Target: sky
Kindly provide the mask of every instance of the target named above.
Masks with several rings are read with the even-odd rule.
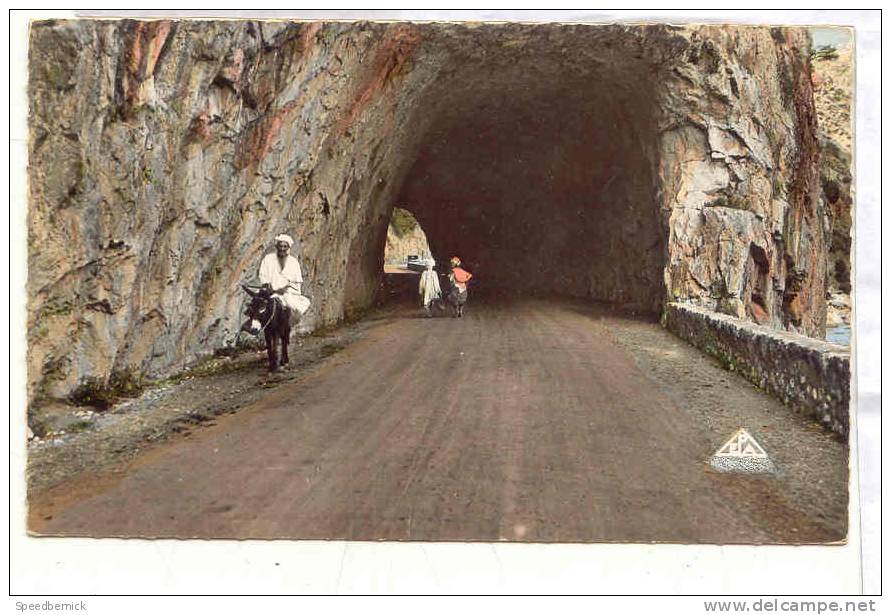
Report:
[[[852,33],[850,29],[842,27],[815,27],[810,29],[814,47],[819,47],[825,45],[840,46],[850,43],[852,39]]]

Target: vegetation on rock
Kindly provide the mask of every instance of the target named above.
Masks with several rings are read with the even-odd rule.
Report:
[[[395,207],[394,206],[391,218],[391,226],[398,237],[403,237],[418,227],[417,221],[411,213],[401,208]]]

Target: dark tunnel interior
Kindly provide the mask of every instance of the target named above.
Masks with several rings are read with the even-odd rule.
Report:
[[[422,225],[441,272],[451,255],[459,255],[474,274],[476,287],[533,295],[556,294],[619,303],[648,311],[658,311],[663,297],[664,239],[656,203],[658,155],[658,133],[653,88],[645,62],[602,58],[588,62],[583,54],[570,61],[558,50],[528,48],[506,54],[501,48],[463,57],[447,79],[441,79],[428,95],[423,111],[433,114],[394,205],[410,210]]]

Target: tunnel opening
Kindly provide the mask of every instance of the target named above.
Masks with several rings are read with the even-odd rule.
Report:
[[[431,251],[438,264],[458,255],[473,274],[475,290],[512,295],[560,295],[613,303],[658,314],[664,297],[665,235],[657,203],[659,135],[652,68],[618,33],[606,37],[566,42],[574,54],[534,37],[509,47],[496,36],[478,36],[471,51],[453,51],[451,70],[430,87],[420,107],[425,127],[395,201],[413,214],[426,231]]]
[[[420,264],[431,258],[431,254],[426,234],[417,219],[408,211],[399,207],[394,207],[391,214],[389,226],[388,226],[383,260],[385,273],[389,271],[418,269]]]
[[[424,229],[410,212],[400,207],[392,207],[383,248],[382,268],[383,276],[377,292],[376,300],[377,304],[394,303],[408,303],[416,300],[420,274],[433,259]],[[440,272],[445,270],[440,266]]]

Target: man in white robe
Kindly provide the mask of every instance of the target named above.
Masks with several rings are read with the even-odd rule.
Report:
[[[419,292],[424,309],[427,317],[433,317],[430,308],[432,302],[437,301],[441,299],[441,289],[437,274],[434,270],[434,263],[432,259],[428,259],[426,269],[420,276],[419,288]],[[437,306],[441,307],[438,302]]]
[[[261,261],[258,276],[262,284],[269,284],[276,298],[298,315],[302,316],[308,309],[310,305],[310,300],[302,294],[302,285],[303,281],[301,268],[297,259],[289,253],[293,243],[293,239],[284,233],[275,238],[276,252],[267,254]]]

